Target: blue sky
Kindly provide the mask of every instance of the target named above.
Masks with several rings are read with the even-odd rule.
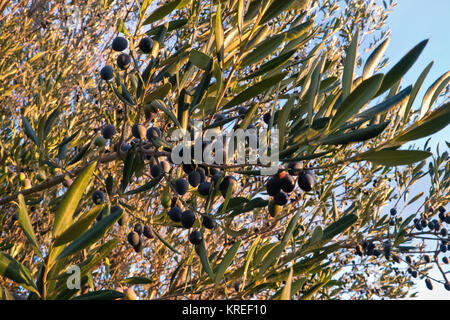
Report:
[[[392,63],[396,62],[411,48],[424,39],[431,39],[418,61],[403,79],[403,87],[414,83],[419,75],[429,62],[434,61],[434,65],[429,74],[415,102],[413,108],[417,108],[421,103],[423,95],[427,89],[437,78],[450,69],[450,61],[449,57],[450,49],[450,0],[397,0],[398,4],[394,9],[389,18],[388,23],[392,31],[391,40],[389,47],[386,53]],[[425,287],[424,280],[419,280],[417,287],[419,299],[450,299],[450,292],[445,290],[442,285],[434,284],[434,291],[430,291]],[[437,143],[440,143],[441,152],[446,149],[445,141],[450,141],[450,127],[448,127],[437,134],[433,136],[430,143],[433,152],[435,152]],[[416,145],[423,146],[426,139],[416,141]],[[417,185],[418,189],[429,188],[425,185]],[[434,274],[438,279],[443,277],[439,274]]]
[[[386,54],[391,59],[391,63],[395,63],[410,49],[424,39],[429,39],[428,44],[418,61],[403,79],[403,86],[414,84],[419,75],[430,61],[434,61],[434,64],[417,98],[413,107],[417,108],[421,103],[423,95],[427,89],[437,78],[450,69],[450,61],[449,57],[450,49],[450,0],[397,0],[398,4],[394,9],[389,18],[388,23],[392,31],[391,40],[389,47]],[[432,137],[432,150],[435,150],[435,146],[439,141],[442,149],[446,138],[449,142],[450,128],[448,127]]]

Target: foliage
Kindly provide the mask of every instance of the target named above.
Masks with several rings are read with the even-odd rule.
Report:
[[[85,1],[72,7],[57,1],[9,1],[0,6],[0,78],[4,84],[0,89],[0,162],[2,169],[0,176],[0,291],[2,298],[55,299],[135,299],[134,291],[144,299],[201,298],[316,299],[389,297],[406,297],[416,277],[428,279],[431,265],[420,261],[428,253],[444,278],[431,280],[450,286],[440,262],[440,249],[448,240],[442,231],[446,218],[434,230],[417,227],[423,221],[432,221],[449,201],[450,188],[448,152],[420,150],[409,141],[427,137],[446,127],[450,120],[450,104],[443,99],[450,78],[447,72],[427,90],[419,109],[416,98],[430,67],[426,68],[415,84],[402,89],[402,79],[418,58],[428,42],[419,43],[390,67],[384,55],[390,39],[384,22],[393,5],[360,0],[212,1],[190,0],[150,1]],[[150,166],[169,157],[175,142],[170,140],[174,128],[191,129],[194,120],[201,120],[204,127],[219,127],[225,132],[235,128],[277,126],[281,132],[280,169],[297,162],[315,173],[313,190],[303,192],[297,186],[288,204],[274,207],[265,190],[269,177],[261,175],[259,165],[203,165],[207,169],[218,168],[223,172],[206,197],[201,197],[197,187],[190,187],[186,194],[177,196],[174,179],[187,178],[181,166],[171,165],[171,170],[152,177]],[[192,230],[202,230],[203,238],[195,247],[189,241],[189,232],[167,215],[172,203],[197,215]],[[116,66],[117,53],[111,49],[111,41],[119,34],[127,39],[131,64],[123,71]],[[154,234],[146,240],[141,236],[142,250],[131,247],[128,236],[138,222],[151,227]],[[160,128],[161,136],[133,141],[132,125]],[[411,186],[428,176],[431,186],[427,193],[406,200]],[[81,269],[81,289],[67,288],[68,269],[76,264]],[[237,189],[221,195],[218,186],[225,175],[233,175],[238,181]],[[104,144],[100,132],[108,123],[117,127],[117,133]],[[153,39],[152,51],[144,55],[138,44],[145,35]],[[106,65],[114,66],[113,81],[101,80],[100,71]],[[219,226],[211,231],[202,225],[203,217],[212,217]],[[407,218],[401,212],[420,199],[422,204]],[[100,189],[106,197],[101,204],[93,203],[92,193]],[[379,284],[375,289],[366,284],[369,278],[375,277]],[[388,210],[393,203],[400,213],[391,216]],[[247,108],[244,115],[238,113],[242,105]],[[270,115],[268,123],[262,120],[265,114]]]

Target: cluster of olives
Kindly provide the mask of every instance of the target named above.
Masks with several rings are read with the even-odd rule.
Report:
[[[143,249],[143,244],[144,242],[141,236],[144,235],[146,238],[151,239],[155,238],[155,235],[151,226],[147,225],[144,226],[140,223],[135,223],[133,231],[129,232],[127,236],[127,239],[129,243],[137,253],[141,252]]]
[[[143,241],[141,235],[144,235],[146,238],[151,239],[156,238],[152,228],[148,225],[144,226],[137,222],[134,226],[134,230],[129,233],[127,237],[129,243],[134,249],[138,253],[142,251],[143,247]],[[104,203],[105,200],[103,192],[99,190],[95,190],[92,194],[92,200],[94,204],[98,205]],[[118,220],[118,224],[121,226],[126,224],[126,216],[122,214],[122,217]],[[123,211],[119,206],[116,205],[111,207],[110,211],[114,212],[118,210]],[[97,221],[100,221],[103,217],[102,218],[103,211],[97,217]]]
[[[190,209],[184,209],[177,199],[188,193],[191,186],[200,196],[208,197],[216,185],[224,199],[228,193],[235,194],[239,184],[235,177],[228,175],[222,178],[223,174],[221,170],[198,164],[191,163],[181,165],[186,177],[173,180],[170,184],[178,196],[167,203],[169,219],[184,228],[190,230],[189,241],[194,245],[200,244],[203,240],[203,233],[199,230],[192,230],[196,221],[201,218],[201,224],[205,229],[214,230],[218,224],[212,216],[198,213]],[[286,169],[282,169],[276,174],[268,179],[266,183],[267,194],[271,197],[268,204],[269,214],[274,217],[279,211],[281,206],[285,206],[289,201],[289,195],[294,191],[296,182],[293,177],[297,177],[297,185],[303,192],[309,192],[313,190],[315,182],[314,173],[297,162],[291,162]],[[377,245],[372,241],[364,239],[356,248],[356,254],[360,256],[364,255],[378,257],[383,254],[386,259],[391,259],[397,263],[401,262],[399,256],[392,253],[390,240]],[[413,220],[415,228],[420,231],[428,227],[430,231],[446,238],[448,234],[447,229],[442,227],[442,223],[450,223],[450,215],[446,214],[444,207],[439,207],[439,220],[435,219],[430,221],[425,217]],[[127,234],[128,241],[137,253],[143,250],[143,240],[142,235],[151,240],[156,236],[150,226],[136,223],[133,230]],[[137,143],[146,139],[151,142],[156,138],[161,138],[161,131],[156,127],[147,128],[142,124],[134,124],[131,129],[134,140],[130,143]],[[124,52],[128,47],[128,41],[122,37],[116,37],[112,43],[112,49],[120,53],[117,57],[116,63],[119,69],[125,70],[129,67],[131,60],[130,56]],[[171,165],[169,161],[163,160],[156,160],[152,156],[152,162],[150,166],[150,173],[153,178],[170,173]],[[111,140],[116,133],[116,128],[110,124],[102,127],[102,136],[96,139],[95,144],[99,146],[104,146],[107,140]],[[145,54],[151,53],[153,49],[153,42],[148,36],[140,39],[139,48]],[[101,78],[106,81],[112,80],[114,72],[112,66],[105,66],[100,72]],[[96,205],[104,202],[103,192],[97,190],[92,194],[92,200]],[[124,141],[120,147],[117,142],[114,146],[114,152],[127,152],[132,146]],[[213,122],[219,126],[227,120],[226,115],[216,114]],[[447,240],[443,239],[440,245],[440,251],[445,252],[450,249]],[[262,120],[269,126],[272,117],[272,113],[268,112],[263,115]],[[240,106],[237,111],[238,116],[243,117],[248,111],[247,107]],[[396,209],[392,207],[390,224],[395,225]],[[408,271],[414,278],[418,277],[418,272],[409,266]],[[427,277],[426,284],[431,291],[433,285]],[[423,260],[427,263],[431,263],[431,258],[425,255]],[[411,267],[412,261],[410,256],[406,256],[406,261]],[[239,281],[235,286],[235,290],[239,291],[241,285]],[[250,124],[246,129],[255,129],[254,125]],[[444,257],[442,261],[448,264],[448,259]],[[112,207],[111,211],[119,209],[121,207]],[[202,142],[203,149],[208,143]],[[123,221],[121,219],[118,223],[122,225]],[[449,290],[448,282],[445,289]]]
[[[413,222],[415,227],[418,231],[424,231],[427,227],[429,230],[429,232],[433,233],[437,236],[443,238],[448,237],[448,230],[442,226],[443,223],[450,224],[450,215],[446,214],[444,206],[440,206],[438,209],[439,213],[438,216],[440,220],[436,219],[428,220],[424,215],[421,219],[415,218]],[[450,248],[450,244],[447,243],[450,242],[446,239],[441,239],[441,242],[439,246],[439,252],[446,253]],[[429,211],[432,212],[432,209]]]
[[[121,52],[117,57],[116,62],[118,67],[122,70],[126,70],[129,66],[131,62],[131,58],[128,54],[123,52],[128,46],[128,40],[122,37],[118,36],[113,40],[112,44],[112,48],[114,51]],[[153,40],[148,37],[143,37],[139,43],[139,48],[143,53],[148,54],[152,52],[153,48]],[[114,71],[111,66],[107,65],[101,69],[100,74],[101,78],[106,81],[109,81],[113,79]]]
[[[269,213],[273,216],[277,215],[278,206],[283,206],[287,204],[289,200],[289,195],[295,188],[295,181],[293,176],[297,176],[297,182],[300,189],[306,192],[312,191],[315,181],[313,172],[309,170],[304,170],[299,162],[293,162],[288,165],[288,172],[281,170],[275,175],[268,179],[266,186],[268,195],[272,197],[269,203]]]
[[[450,217],[443,206],[438,206],[438,214],[439,220],[435,219],[429,220],[424,213],[420,219],[416,217],[413,221],[414,228],[419,231],[423,231],[427,228],[429,229],[429,233],[433,233],[437,236],[437,240],[440,241],[439,245],[439,249],[435,254],[435,258],[437,259],[439,253],[445,253],[450,250],[450,244],[448,244],[450,239],[438,239],[440,238],[444,238],[448,236],[448,230],[442,227],[443,222],[444,223],[450,224]],[[413,267],[414,263],[411,255],[405,256],[405,261],[409,266],[406,272],[414,278],[418,278],[418,272]],[[426,287],[430,290],[433,290],[433,284],[428,276],[425,280]],[[423,255],[423,262],[426,264],[432,263],[432,258],[428,255]],[[389,210],[391,215],[393,218],[397,213],[397,209],[393,208]],[[444,256],[441,261],[445,264],[449,264],[448,258]],[[447,281],[444,286],[446,290],[450,291],[450,285]],[[399,264],[400,259],[398,258],[393,260]],[[434,213],[434,209],[429,209],[430,214]]]
[[[132,145],[144,140],[146,137],[150,142],[154,138],[159,138],[161,135],[161,131],[156,127],[149,127],[147,130],[144,125],[140,124],[135,124],[132,128],[132,132],[134,139],[130,143],[123,141],[120,147],[120,152],[126,152],[131,149]],[[116,129],[114,125],[110,124],[103,126],[101,133],[102,135],[97,137],[94,142],[95,145],[99,147],[103,147],[106,145],[106,141],[112,139],[116,133]],[[113,147],[114,152],[119,152],[119,145],[117,141]],[[167,171],[167,164],[164,164],[163,168]]]
[[[172,181],[173,188],[179,197],[185,195],[189,190],[189,186],[196,188],[198,193],[203,196],[207,197],[212,189],[212,184],[218,182],[222,174],[220,170],[201,165],[189,164],[183,164],[183,170],[187,175],[187,179],[182,178]],[[171,208],[168,213],[170,219],[188,229],[192,228],[197,218],[195,213],[191,210],[183,210],[178,206],[176,199],[171,202]],[[161,138],[161,131],[156,127],[147,128],[141,124],[134,124],[131,129],[134,140],[130,143],[137,143],[146,139],[151,142],[155,138]],[[158,161],[151,157],[152,162],[150,166],[150,175],[155,178],[164,173],[169,173],[171,169],[171,164],[165,160]],[[101,129],[102,136],[96,138],[95,143],[98,146],[105,146],[107,140],[111,140],[116,133],[116,129],[114,125],[108,124]],[[230,188],[233,194],[237,189],[237,180],[232,176],[225,176],[219,184],[219,188],[224,198]],[[139,227],[135,226],[135,230],[128,235],[128,240],[137,252],[141,250],[142,242],[140,239]],[[116,37],[112,43],[112,50],[119,52],[124,51],[128,46],[128,41],[122,37]],[[139,44],[139,49],[144,53],[151,53],[153,48],[153,41],[148,37],[143,37]],[[121,53],[117,58],[117,64],[120,69],[125,70],[128,66],[131,60],[129,55],[125,53]],[[210,216],[202,215],[202,222],[203,226],[208,229],[214,229],[217,225],[216,221]],[[106,66],[100,71],[100,75],[103,80],[110,81],[113,77],[113,68],[110,66]],[[195,230],[190,233],[189,238],[190,242],[194,244],[199,244],[204,237],[200,231]],[[100,203],[104,201],[103,194],[101,191],[95,191],[93,197],[94,203]],[[124,141],[120,147],[120,151],[127,152],[132,146]],[[239,115],[244,115],[248,109],[242,106],[239,111]],[[223,121],[226,117],[218,115],[215,121]],[[119,153],[119,146],[117,142],[114,146],[114,151]]]
[[[418,278],[418,272],[415,267],[413,267],[415,264],[411,256],[407,255],[405,258],[405,262],[411,267],[408,267],[407,272],[409,274],[414,278]],[[426,277],[425,282],[426,286],[429,290],[433,290],[433,285],[430,278]],[[430,256],[426,255],[423,255],[423,259],[426,264],[431,263],[432,260],[431,260]],[[449,291],[450,291],[450,283],[446,282],[445,284],[444,282],[444,288]],[[442,262],[446,264],[448,264],[448,259],[447,257],[443,257]]]
[[[356,249],[356,254],[360,256],[366,255],[367,256],[373,256],[378,257],[382,254],[381,250],[377,248],[373,241],[367,240],[363,240],[360,244],[356,246],[355,251]],[[391,248],[389,243],[387,242],[384,247],[384,252],[388,259],[389,258],[391,254]]]
[[[193,188],[197,188],[197,191],[200,195],[205,197],[209,195],[212,190],[212,185],[219,182],[222,172],[215,168],[210,168],[202,165],[190,164],[183,164],[182,169],[187,175],[187,179],[181,178],[175,180],[173,185],[176,193],[181,196],[182,196],[188,192],[190,186]],[[191,210],[182,210],[176,200],[171,202],[171,208],[168,212],[168,215],[171,220],[176,223],[181,223],[182,227],[188,229],[192,228],[198,216]],[[227,192],[236,193],[238,184],[236,178],[230,175],[223,178],[219,185],[219,189],[223,197],[226,198]],[[202,225],[207,229],[211,230],[217,228],[217,223],[212,216],[202,215]],[[189,241],[195,245],[200,244],[203,238],[202,232],[195,230],[189,234]]]

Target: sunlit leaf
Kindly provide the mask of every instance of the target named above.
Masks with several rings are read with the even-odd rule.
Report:
[[[53,233],[56,238],[62,234],[73,221],[73,215],[80,201],[94,171],[96,166],[96,162],[93,162],[80,173],[74,181],[64,196],[61,202],[55,215],[55,218],[53,226]]]
[[[450,71],[448,71],[436,80],[428,89],[423,98],[422,104],[420,110],[419,118],[422,118],[428,111],[437,97],[443,88],[443,87],[447,86],[450,81]]]
[[[19,204],[18,217],[18,221],[32,247],[36,254],[42,258],[42,257],[33,227],[26,207],[24,198],[22,194],[19,194],[18,197]]]
[[[408,52],[397,64],[392,67],[392,69],[387,72],[379,89],[376,94],[377,97],[382,94],[388,90],[400,79],[405,75],[414,64],[417,60],[428,42],[428,39],[421,42]]]
[[[285,77],[286,73],[282,73],[278,74],[259,82],[248,88],[239,94],[222,108],[227,109],[240,104],[249,100],[257,96],[257,95],[266,91],[273,86],[276,85]]]
[[[232,246],[227,252],[219,265],[215,275],[215,285],[217,285],[220,281],[225,273],[226,270],[230,265],[233,261],[238,251],[241,244],[241,241],[237,241],[237,242],[232,245]]]
[[[330,130],[332,130],[339,127],[354,115],[365,105],[371,100],[377,91],[380,85],[383,80],[383,75],[378,74],[364,81],[343,101],[341,105],[336,111],[336,113],[331,122]]]
[[[450,103],[446,103],[432,112],[425,118],[420,121],[417,126],[413,126],[412,128],[408,129],[403,133],[399,136],[394,139],[397,141],[411,141],[419,139],[433,134],[447,127],[450,122]]]
[[[375,73],[376,69],[380,63],[388,47],[390,40],[390,38],[388,38],[382,42],[371,54],[368,58],[364,66],[363,75],[363,80],[364,80],[370,77]]]
[[[205,271],[213,282],[215,279],[215,275],[210,265],[206,248],[203,239],[200,244],[195,246],[195,250],[199,257],[204,271]]]
[[[359,156],[358,157],[359,160],[364,160],[372,162],[375,164],[389,166],[406,165],[421,161],[431,156],[432,154],[426,151],[404,150],[380,150],[382,151],[369,152]]]
[[[352,40],[346,52],[346,56],[344,64],[344,68],[342,82],[342,98],[344,99],[349,96],[353,89],[353,84],[354,68],[355,70],[357,52],[359,36],[359,28],[356,28],[355,34],[353,35]]]
[[[122,209],[112,212],[107,216],[103,218],[95,224],[83,234],[78,238],[69,244],[59,255],[56,259],[61,259],[68,256],[72,255],[84,249],[98,241],[121,217],[123,213]]]
[[[189,4],[191,0],[173,0],[163,5],[158,7],[156,10],[151,13],[143,23],[145,25],[150,24],[159,20],[160,20],[171,13],[171,12],[175,10],[183,7]]]

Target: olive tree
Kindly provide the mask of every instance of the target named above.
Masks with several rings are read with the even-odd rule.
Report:
[[[0,161],[2,168],[0,179],[0,285],[2,298],[53,299],[250,299],[277,299],[396,298],[408,296],[415,278],[450,289],[445,269],[450,216],[444,211],[450,195],[448,152],[432,151],[426,144],[421,150],[413,141],[430,136],[446,127],[450,120],[450,106],[445,97],[450,77],[446,72],[418,98],[432,63],[427,66],[414,84],[402,84],[402,78],[418,59],[428,40],[406,49],[404,57],[392,63],[383,56],[390,42],[386,19],[395,3],[357,0],[292,0],[280,1],[232,0],[108,1],[66,2],[56,1],[7,1],[0,5],[1,78]],[[196,122],[223,135],[242,129],[249,133],[268,128],[267,142],[276,139],[278,147],[267,150],[277,160],[275,172],[267,176],[264,162],[236,164],[237,148],[223,148],[228,161],[211,163],[198,158],[179,164],[175,156],[195,153],[194,142],[175,153],[179,144],[173,133],[180,132],[191,138]],[[430,189],[408,198],[411,187],[418,181],[430,183]],[[443,276],[437,279],[428,273],[435,268]],[[199,140],[202,153],[211,144]]]

